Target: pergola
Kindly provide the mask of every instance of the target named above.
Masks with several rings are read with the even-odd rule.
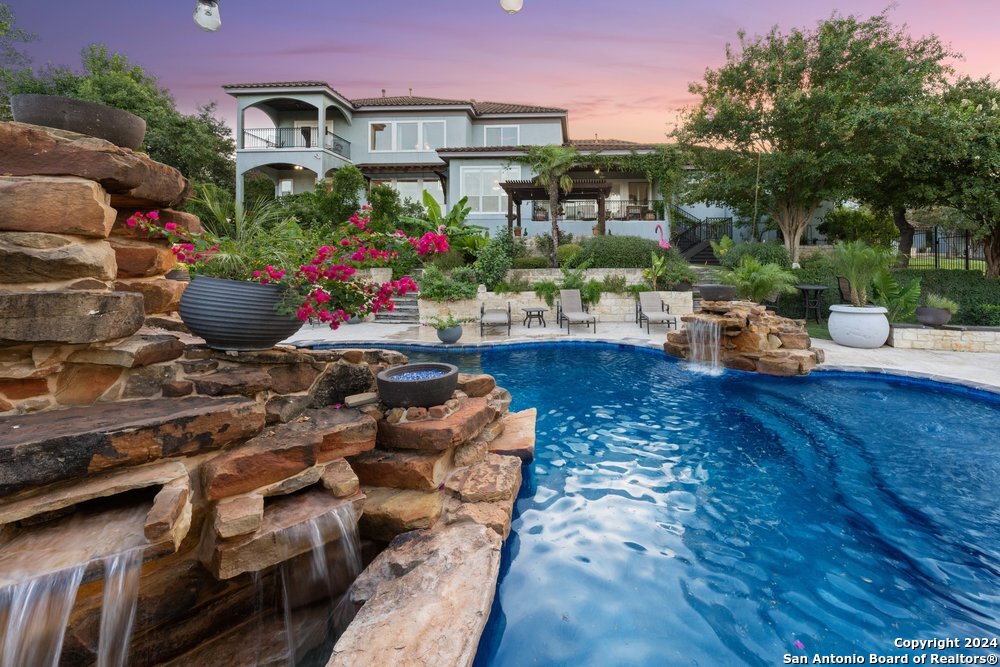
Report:
[[[521,204],[526,201],[549,201],[549,194],[547,189],[542,187],[532,180],[501,181],[500,186],[506,192],[508,199],[508,209],[507,214],[508,228],[512,229],[516,219],[517,227],[521,227]],[[611,191],[611,186],[605,179],[582,179],[573,181],[573,187],[569,192],[559,188],[559,202],[574,200],[585,201],[596,201],[598,209],[598,225],[603,230],[606,219],[605,202]],[[555,215],[556,211],[550,211],[550,215]]]

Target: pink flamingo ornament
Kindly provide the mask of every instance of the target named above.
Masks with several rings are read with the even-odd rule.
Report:
[[[662,227],[658,223],[654,229],[659,232],[660,237],[659,244],[661,248],[666,249],[670,249],[671,245],[669,241],[665,240]]]

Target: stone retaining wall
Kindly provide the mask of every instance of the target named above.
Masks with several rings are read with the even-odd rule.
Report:
[[[987,352],[1000,353],[1000,328],[946,326],[939,328],[935,328],[916,325],[893,325],[888,341],[888,345],[896,348],[971,352]]]
[[[523,281],[534,283],[549,280],[559,282],[564,276],[559,268],[542,268],[540,269],[509,269],[506,275],[506,282]],[[624,276],[628,285],[640,284],[644,282],[643,269],[633,268],[629,269],[617,268],[592,268],[585,271],[586,279],[602,280],[608,276]]]
[[[486,292],[474,299],[451,302],[437,302],[421,299],[419,302],[421,322],[430,317],[444,317],[450,314],[456,317],[479,320],[481,305],[485,303],[487,309],[496,308],[505,309],[509,301],[511,308],[512,318],[515,323],[524,319],[524,307],[549,309],[546,315],[547,321],[554,320],[556,306],[549,307],[546,302],[533,292],[499,293]],[[590,312],[594,314],[599,322],[633,322],[635,318],[635,308],[636,300],[630,295],[603,294],[599,303],[591,307]],[[660,291],[659,296],[670,308],[671,313],[680,316],[693,313],[693,303],[692,292],[676,292]]]

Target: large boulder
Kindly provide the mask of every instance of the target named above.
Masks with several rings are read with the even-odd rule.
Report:
[[[91,278],[99,280],[113,280],[117,269],[115,253],[106,241],[85,241],[79,238],[55,234],[32,232],[0,232],[0,283],[21,284]]]
[[[111,196],[111,206],[116,208],[127,206],[150,208],[180,206],[190,198],[191,186],[178,170],[153,160],[146,155],[116,146],[108,141],[72,132],[20,123],[6,122],[0,125],[0,173],[15,176],[74,176],[98,182]]]
[[[109,204],[109,197],[99,184],[89,180],[72,177],[18,177],[0,176],[0,231],[41,232],[70,234],[84,237],[105,238],[110,234],[117,213]]]
[[[0,343],[28,342],[91,343],[129,337],[142,326],[144,317],[142,296],[138,294],[60,290],[47,292],[0,292]]]

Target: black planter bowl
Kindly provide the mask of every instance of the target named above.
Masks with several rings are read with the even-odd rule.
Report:
[[[209,348],[228,351],[253,351],[268,350],[300,329],[303,323],[297,319],[275,310],[283,297],[279,286],[201,276],[195,276],[184,292],[179,305],[179,313],[185,325],[196,335],[204,338]]]
[[[946,325],[950,320],[952,316],[950,311],[942,308],[918,307],[915,312],[916,319],[922,324],[927,326],[938,327]]]
[[[450,399],[457,386],[458,368],[451,364],[431,362],[425,363],[409,364],[388,369],[377,374],[376,379],[378,391],[381,400],[387,407],[430,407],[443,404]],[[402,375],[421,371],[440,371],[440,375],[431,378],[415,380],[400,380],[395,378]]]
[[[136,150],[142,143],[146,129],[146,122],[138,116],[129,112],[93,102],[58,96],[37,94],[20,94],[11,97],[11,109],[15,121],[75,132],[104,139],[119,146]]]
[[[733,301],[736,297],[736,287],[732,285],[710,284],[696,284],[694,287],[698,290],[703,300],[710,301]]]

